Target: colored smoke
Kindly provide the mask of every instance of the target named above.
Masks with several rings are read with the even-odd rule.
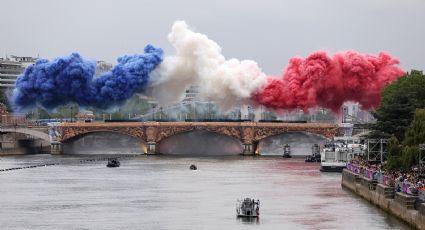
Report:
[[[147,45],[144,50],[145,54],[126,55],[118,58],[118,64],[109,71],[99,76],[95,76],[96,62],[84,59],[77,53],[50,61],[43,59],[28,67],[23,74],[18,77],[11,99],[12,104],[16,110],[22,111],[33,108],[38,105],[50,110],[60,105],[65,105],[73,102],[85,107],[93,107],[105,109],[123,104],[129,98],[136,92],[143,92],[147,86],[149,81],[149,73],[162,61],[163,49],[156,48],[151,45]]]
[[[254,61],[246,60],[240,61],[236,59],[226,60],[222,54],[220,46],[205,35],[189,30],[187,24],[183,21],[177,21],[173,24],[171,32],[168,36],[168,40],[176,50],[175,56],[168,56],[164,60],[154,72],[152,78],[153,95],[158,99],[161,104],[165,104],[179,101],[183,98],[185,90],[191,85],[198,85],[200,96],[214,101],[223,109],[229,109],[238,102],[242,102],[249,103],[252,94],[265,86],[266,82],[266,76]]]
[[[262,91],[258,92],[253,96],[257,102],[269,108],[285,110],[293,110],[299,108],[307,111],[311,108],[318,107],[327,108],[338,114],[340,108],[344,102],[349,101],[357,102],[361,105],[363,109],[369,109],[377,107],[380,102],[380,94],[385,85],[393,81],[404,74],[403,70],[397,66],[398,60],[385,53],[381,53],[377,56],[361,54],[353,51],[338,53],[331,57],[324,52],[317,52],[312,54],[306,58],[292,58],[290,61],[281,78],[277,78],[269,77],[267,86]]]
[[[215,101],[220,108],[226,110],[238,104],[263,105],[268,108],[276,110],[291,110],[302,109],[307,112],[312,108],[318,107],[327,108],[338,114],[342,104],[347,101],[359,102],[363,109],[376,108],[380,102],[380,94],[386,84],[388,84],[404,74],[403,70],[398,67],[399,61],[388,54],[382,52],[377,56],[362,54],[352,51],[341,52],[331,56],[322,51],[314,53],[306,58],[292,58],[280,78],[265,75],[254,61],[248,60],[226,59],[221,53],[221,47],[205,35],[191,31],[184,21],[175,21],[167,38],[175,49],[175,55],[166,57],[162,60],[163,51],[150,45],[145,46],[145,54],[128,55],[118,58],[118,64],[110,71],[95,77],[95,62],[84,59],[76,53],[50,61],[40,60],[28,67],[18,79],[11,99],[15,109],[22,111],[40,105],[50,110],[60,105],[65,105],[72,102],[84,107],[94,107],[104,109],[121,105],[135,93],[143,93],[152,95],[163,105],[181,101],[186,90],[192,85],[197,85],[201,97]]]

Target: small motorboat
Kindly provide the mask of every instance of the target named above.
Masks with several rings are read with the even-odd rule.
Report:
[[[197,166],[193,164],[191,165],[190,166],[190,170],[197,170]]]
[[[291,152],[289,144],[286,144],[283,148],[284,152],[283,157],[286,158],[291,158],[292,156],[291,157]]]
[[[254,201],[256,200],[250,198],[246,198],[243,200],[237,200],[236,209],[237,217],[240,218],[258,218],[260,214],[259,209],[260,204],[259,200]]]
[[[108,159],[107,167],[120,167],[120,162],[116,159]]]

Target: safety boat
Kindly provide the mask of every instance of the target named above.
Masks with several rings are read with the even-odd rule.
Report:
[[[260,214],[259,208],[260,204],[260,201],[249,198],[245,198],[244,200],[237,200],[236,207],[236,211],[237,217],[242,218],[258,218]]]
[[[107,167],[120,167],[120,162],[116,159],[108,159]]]
[[[285,144],[287,145],[284,145],[283,149],[284,153],[282,157],[287,158],[291,158],[292,156],[291,157],[291,152],[289,144]]]

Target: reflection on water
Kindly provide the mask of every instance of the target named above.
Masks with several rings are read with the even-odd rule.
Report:
[[[260,223],[260,218],[237,218],[239,222],[240,221],[242,223],[247,224],[251,224],[255,225]]]
[[[0,219],[1,229],[244,229],[251,226],[257,229],[410,229],[401,222],[342,188],[340,184],[341,174],[333,173],[320,173],[318,164],[308,164],[297,158],[285,159],[278,157],[248,157],[234,156],[214,157],[142,156],[122,158],[120,168],[106,168],[106,160],[86,161],[79,155],[56,156],[44,155],[0,158],[0,169],[40,163],[59,163],[59,165],[4,172],[0,172],[0,188],[1,200]],[[258,198],[261,203],[259,220],[236,219],[235,201],[245,197]],[[198,170],[189,170],[190,164],[197,164]],[[95,159],[103,159],[102,155]]]

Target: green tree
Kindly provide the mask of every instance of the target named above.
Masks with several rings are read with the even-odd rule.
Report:
[[[10,89],[0,89],[0,103],[4,103],[2,104],[6,105],[8,111],[11,112],[11,105],[10,105],[8,97],[12,96],[11,95],[12,90]]]
[[[417,146],[404,146],[403,149],[401,161],[402,161],[402,168],[407,170],[413,166],[418,164],[418,156],[419,150]]]
[[[425,109],[416,109],[415,115],[413,120],[406,131],[405,136],[403,143],[404,147],[403,146],[402,158],[403,166],[407,169],[413,166],[418,164],[419,144],[425,143]]]
[[[424,144],[425,142],[425,109],[416,109],[415,115],[413,120],[407,130],[405,136],[405,140],[404,138],[403,144],[407,146],[417,146],[420,144]]]
[[[377,121],[373,128],[377,131],[385,135],[389,135],[394,134],[401,142],[404,138],[405,132],[412,120],[416,108],[421,108],[425,107],[425,77],[421,71],[412,70],[411,73],[407,74],[385,88],[382,94],[382,98],[381,103],[377,110],[373,114]]]
[[[389,139],[388,144],[388,153],[387,158],[386,169],[391,171],[398,170],[402,165],[402,151],[403,149],[396,137],[394,135]]]
[[[71,104],[67,105],[59,106],[50,114],[52,118],[69,119],[72,117],[73,120],[75,120],[75,116],[79,113],[79,108],[78,104]]]
[[[144,99],[143,99],[137,94],[135,94],[119,109],[120,113],[122,113],[124,117],[127,116],[127,118],[129,113],[131,115],[136,114],[143,114],[147,112],[151,109],[151,105]]]

